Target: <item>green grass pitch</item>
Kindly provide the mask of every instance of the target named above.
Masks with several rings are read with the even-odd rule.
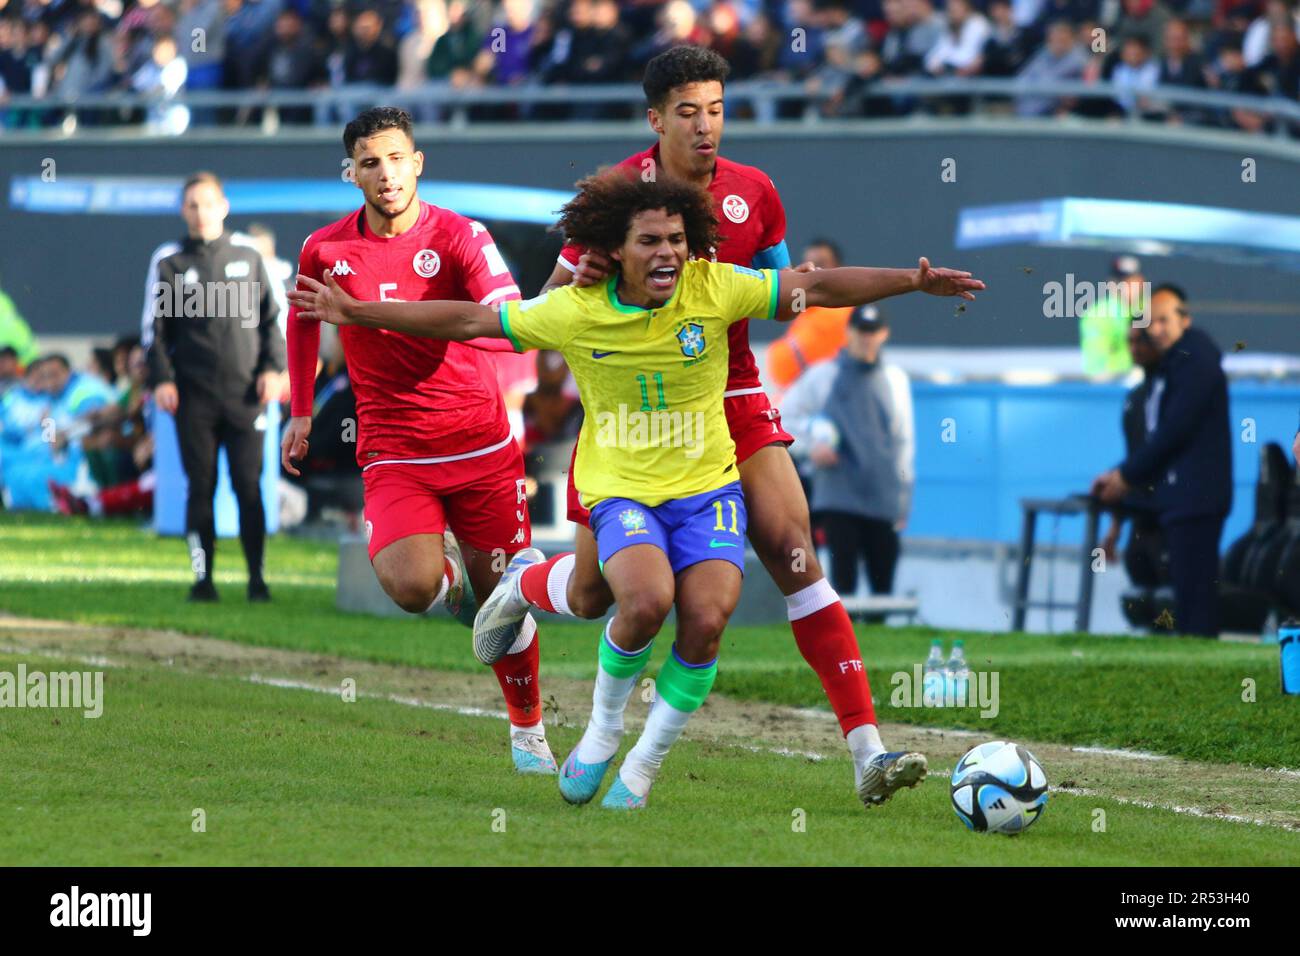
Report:
[[[0,858],[12,864],[696,864],[1293,865],[1300,861],[1300,833],[1283,826],[1258,826],[1194,816],[1097,793],[1055,792],[1035,828],[1016,840],[968,834],[953,815],[942,776],[868,814],[850,798],[848,757],[837,751],[817,762],[719,742],[685,741],[675,749],[643,815],[626,816],[563,804],[552,778],[520,778],[509,771],[503,722],[365,697],[346,705],[335,695],[251,683],[221,674],[196,675],[142,660],[105,669],[105,713],[96,721],[56,710],[0,710]],[[1300,702],[1278,694],[1276,647],[1163,639],[964,634],[973,668],[1000,673],[1000,713],[990,721],[970,712],[890,707],[889,675],[923,660],[932,630],[868,628],[859,633],[882,721],[965,728],[979,735],[1153,751],[1211,765],[1300,768]],[[268,557],[274,605],[245,605],[237,544],[223,541],[217,574],[226,600],[217,608],[186,606],[183,544],[157,538],[133,524],[0,516],[0,611],[128,628],[165,628],[257,645],[447,671],[475,672],[465,631],[449,623],[353,617],[333,609],[334,546],[280,537],[271,542]],[[825,707],[819,684],[800,659],[786,628],[735,628],[725,637],[717,692],[758,704]],[[595,624],[544,627],[542,680],[587,679],[594,671]],[[87,669],[70,651],[65,661],[0,649],[0,668]],[[552,728],[552,746],[562,757],[580,733],[573,725]],[[1256,684],[1255,701],[1242,700],[1246,680]],[[1105,831],[1095,829],[1096,810],[1105,810]]]

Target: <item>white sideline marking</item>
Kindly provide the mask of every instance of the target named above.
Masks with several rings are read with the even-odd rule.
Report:
[[[1075,796],[1096,796],[1122,804],[1217,820],[1290,830],[1297,829],[1292,825],[1251,818],[1233,814],[1217,814],[1193,807],[1157,803],[1100,792],[1085,788],[1049,787],[1049,792],[1062,793]],[[468,716],[508,719],[508,713],[480,708],[443,704],[393,694],[387,695],[358,693],[358,698],[382,699],[407,706],[420,707]],[[0,652],[59,659],[105,667],[119,667],[128,666],[99,655],[68,654],[50,650],[0,645]],[[303,690],[332,695],[340,694],[340,688],[323,686],[282,678],[266,678],[254,674],[239,679],[245,682],[278,688]],[[732,744],[737,747],[753,752],[767,752],[781,756],[819,761],[827,758],[823,755],[812,751],[799,751],[786,748],[761,748],[755,745]],[[1165,760],[1167,756],[1134,751],[1076,747],[1075,751],[1143,760]],[[973,731],[918,727],[913,728],[927,733],[972,736],[982,736]],[[1300,778],[1300,771],[1288,768],[1264,768],[1265,772]],[[805,715],[835,719],[831,713],[804,707],[795,712]],[[952,770],[930,770],[931,778],[951,777]]]
[[[358,698],[382,699],[407,706],[426,708],[468,716],[508,719],[508,713],[480,708],[437,703],[394,694],[379,694],[357,693]],[[250,683],[288,689],[304,690],[333,695],[339,695],[342,688],[324,686],[282,678],[264,678],[256,673],[240,679]]]
[[[1172,759],[1167,755],[1122,749],[1093,746],[1076,746],[1064,745],[1074,752],[1101,755],[1133,760],[1155,761]],[[972,738],[982,737],[989,738],[989,733],[957,728],[942,728],[907,725],[912,730],[932,735]],[[794,710],[795,714],[804,717],[832,720],[837,719],[830,712],[815,708],[799,708]],[[1289,776],[1300,777],[1300,770],[1279,769],[1275,771]]]
[[[482,717],[509,720],[506,712],[436,703],[399,695],[366,694],[358,693],[358,698],[382,699],[403,705],[456,713],[463,716]],[[304,690],[333,695],[340,694],[340,688],[328,687],[282,678],[265,678],[255,674],[242,679],[251,683],[282,688]],[[795,757],[818,761],[825,759],[824,755],[810,751],[799,751],[783,748],[766,748],[766,752],[789,757]],[[764,748],[750,745],[736,744],[740,748],[756,752],[764,752]]]
[[[1140,751],[1133,751],[1100,747],[1085,747],[1073,746],[1071,750],[1077,752],[1119,757],[1125,759],[1155,761],[1171,759],[1166,755]]]
[[[29,656],[55,659],[101,667],[119,667],[125,666],[100,655],[69,654],[47,649],[38,649],[8,645],[0,645],[0,653],[14,654],[16,656]]]
[[[1294,826],[1231,814],[1219,814],[1197,808],[1168,804],[1159,804],[1148,801],[1114,795],[1104,794],[1085,788],[1049,787],[1050,792],[1057,792],[1077,796],[1096,796],[1123,804],[1149,809],[1159,809],[1197,817],[1285,829],[1294,829]]]
[[[825,755],[812,751],[799,751],[783,747],[775,748],[765,748],[750,744],[735,743],[728,745],[754,753],[771,753],[781,756],[805,759],[816,762],[826,759]]]

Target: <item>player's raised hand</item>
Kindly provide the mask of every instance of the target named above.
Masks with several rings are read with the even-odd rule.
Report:
[[[581,256],[571,284],[580,287],[592,285],[604,280],[612,270],[612,262],[606,255],[594,250],[589,250]]]
[[[969,300],[975,299],[974,292],[986,289],[985,282],[973,278],[971,273],[951,269],[931,267],[927,258],[920,257],[914,283],[916,290],[938,296],[957,296]]]
[[[303,274],[296,275],[297,287],[287,293],[290,303],[299,310],[300,318],[323,321],[336,325],[351,325],[351,311],[357,302],[338,285],[331,272],[325,271],[323,283]]]

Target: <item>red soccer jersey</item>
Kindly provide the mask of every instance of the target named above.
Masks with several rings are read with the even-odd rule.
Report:
[[[356,326],[343,326],[339,330],[358,411],[357,461],[363,467],[393,461],[416,462],[491,452],[510,439],[510,430],[490,353],[469,345]],[[315,232],[305,241],[299,264],[300,273],[315,277],[329,270],[343,289],[359,300],[467,300],[488,304],[519,297],[519,290],[487,229],[452,211],[423,202],[416,226],[394,238],[377,237],[367,226],[363,209]],[[291,309],[287,326],[293,416],[311,416],[320,323],[302,319]]]
[[[785,240],[786,218],[777,190],[769,177],[757,168],[736,163],[719,156],[708,189],[714,200],[722,244],[714,253],[715,260],[749,267],[753,266],[756,253],[781,245]],[[748,320],[732,324],[729,330],[729,374],[726,388],[729,394],[741,390],[761,391],[758,367],[749,345]],[[658,143],[652,147],[625,159],[616,167],[638,176],[652,164],[660,169]],[[558,260],[572,272],[585,249],[576,245],[565,245]]]

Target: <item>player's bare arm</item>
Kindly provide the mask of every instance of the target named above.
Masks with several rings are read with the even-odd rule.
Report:
[[[458,341],[482,337],[506,338],[496,308],[471,302],[447,300],[412,302],[366,302],[355,299],[340,288],[331,273],[325,272],[324,283],[301,274],[297,276],[298,287],[287,294],[303,318],[322,321],[341,326],[350,325],[386,329],[416,336]]]
[[[972,277],[971,273],[951,269],[931,267],[927,259],[921,256],[917,269],[849,267],[808,271],[784,270],[780,273],[780,303],[777,316],[778,320],[789,320],[808,307],[851,307],[906,293],[918,291],[939,296],[953,296],[974,300],[974,293],[986,289],[985,283]],[[796,294],[798,290],[804,291],[802,296]]]

